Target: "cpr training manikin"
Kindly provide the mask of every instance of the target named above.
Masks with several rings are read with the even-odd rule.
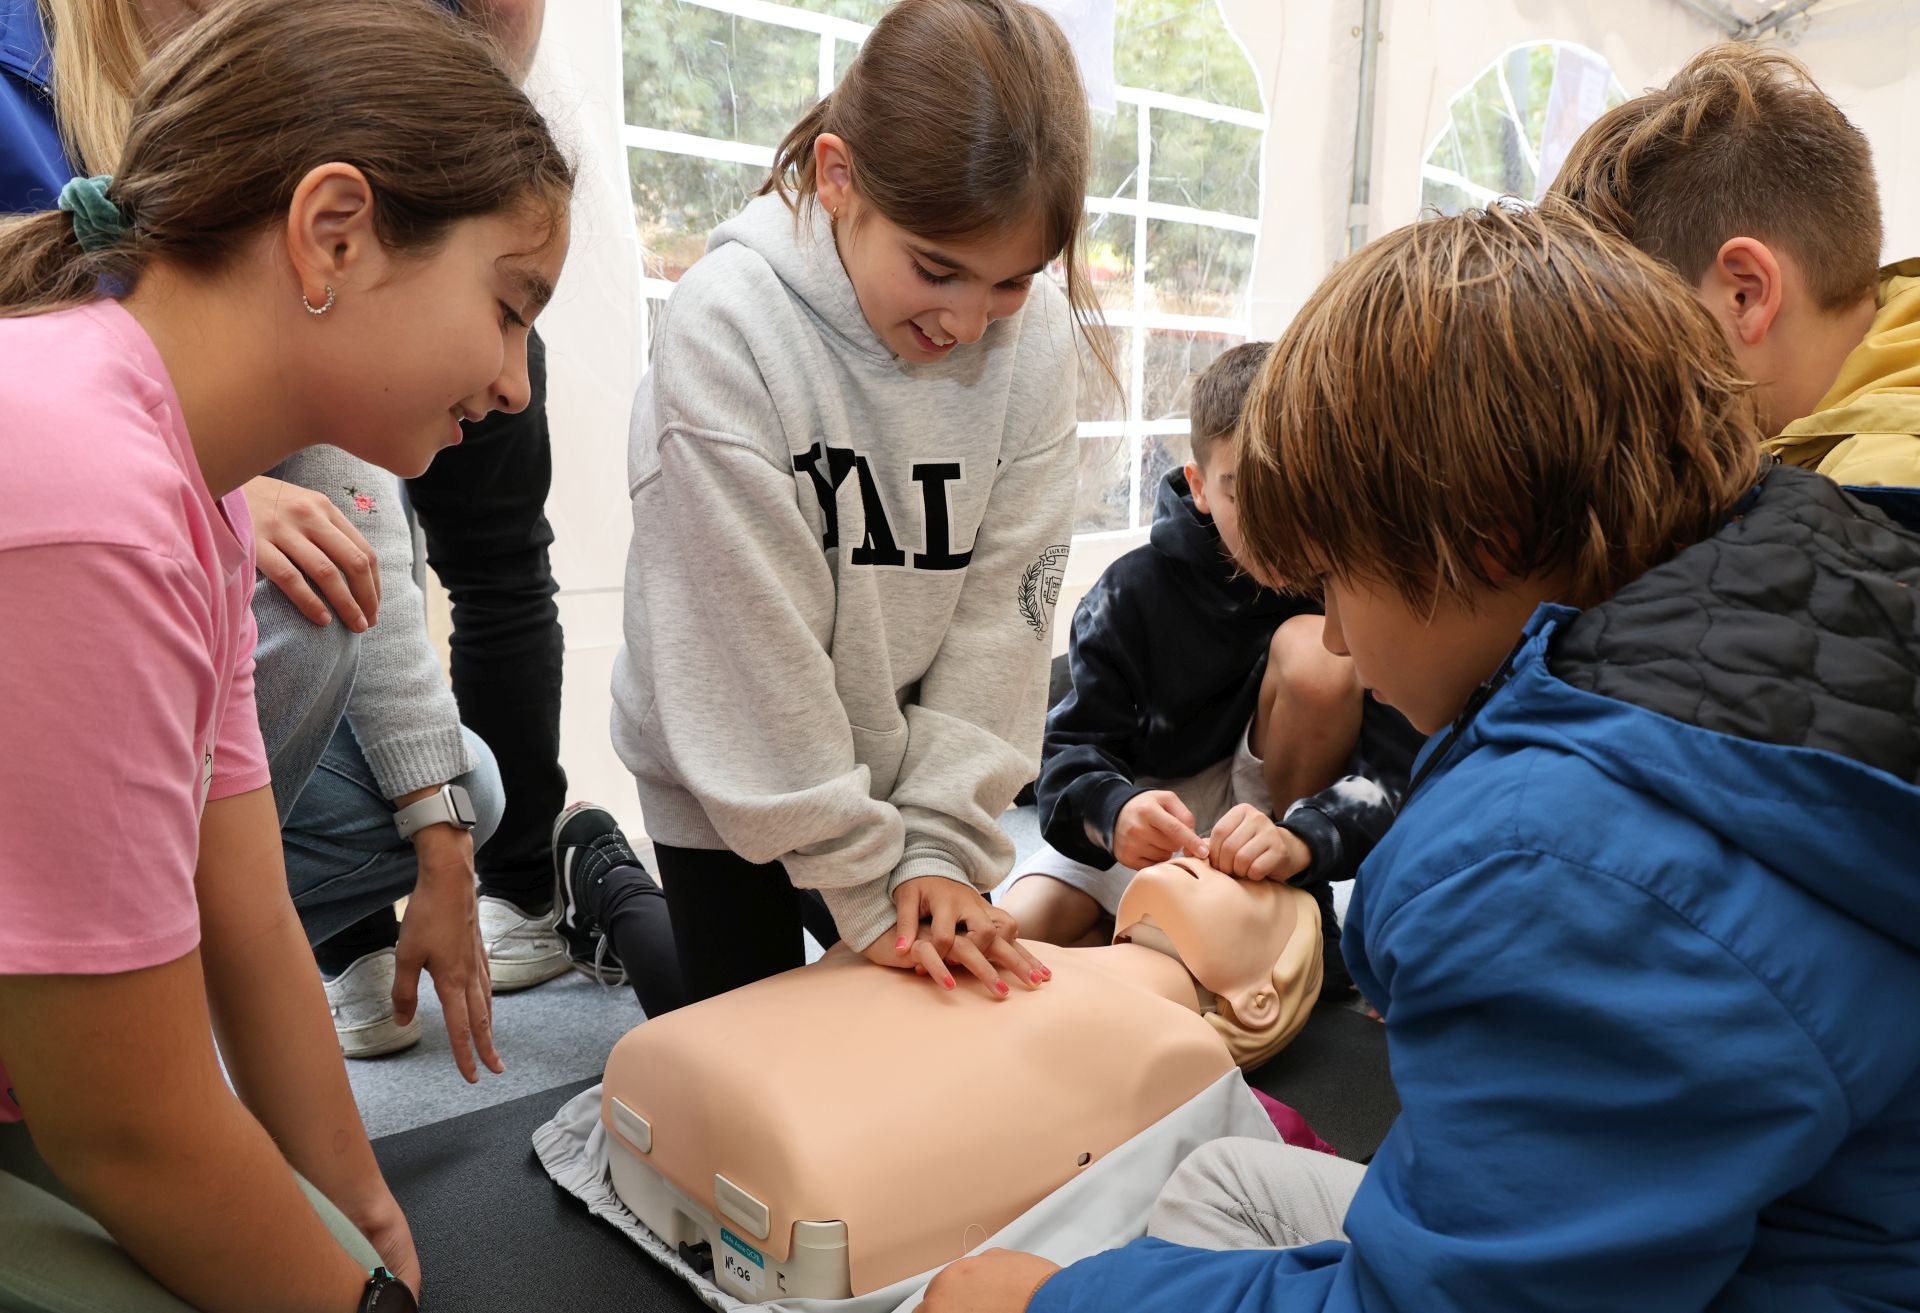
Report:
[[[1321,989],[1319,909],[1310,895],[1286,885],[1239,880],[1186,856],[1140,872],[1124,893],[1111,946],[1075,950],[1028,944],[1054,972],[1048,985],[995,1000],[982,989],[938,990],[910,972],[876,969],[842,945],[815,963],[644,1023],[618,1042],[607,1064],[600,1104],[615,1193],[649,1230],[740,1302],[860,1296],[963,1256],[1084,1170],[1233,1072],[1268,1059],[1297,1035]],[[953,1054],[967,1054],[970,1079],[948,1080]]]

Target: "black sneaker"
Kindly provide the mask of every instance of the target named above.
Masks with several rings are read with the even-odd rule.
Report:
[[[553,829],[554,915],[575,969],[609,986],[627,983],[627,972],[606,935],[588,911],[588,896],[614,869],[624,866],[646,872],[611,813],[593,803],[582,802],[571,805],[558,816]]]

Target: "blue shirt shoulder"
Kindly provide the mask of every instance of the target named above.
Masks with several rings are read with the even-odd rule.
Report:
[[[51,62],[36,0],[0,0],[0,213],[22,213],[54,208],[62,185],[79,170],[68,161],[57,129],[50,90]]]

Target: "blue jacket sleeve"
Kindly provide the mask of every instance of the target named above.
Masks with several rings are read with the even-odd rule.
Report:
[[[1392,1064],[1404,1111],[1374,1160],[1345,1221],[1350,1244],[1212,1254],[1144,1242],[1073,1265],[1045,1283],[1031,1313],[1125,1307],[1135,1313],[1486,1313],[1519,1309],[1574,1313],[1699,1313],[1736,1281],[1761,1209],[1816,1172],[1843,1139],[1850,1121],[1846,1095],[1821,1049],[1754,971],[1649,891],[1615,875],[1537,852],[1498,852],[1456,870],[1374,883],[1416,890],[1401,903],[1369,909],[1360,927],[1366,964],[1385,989]]]

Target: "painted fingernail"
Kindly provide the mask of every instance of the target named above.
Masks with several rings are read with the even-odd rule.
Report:
[[[905,936],[897,939],[894,948],[895,953],[903,953],[909,948],[909,941]]]
[[[947,990],[951,990],[955,989],[956,985],[954,978],[949,975],[943,978],[943,985]]]
[[[996,993],[1004,996],[1010,994],[1010,988],[1003,980],[997,980],[993,982],[993,986]]]

